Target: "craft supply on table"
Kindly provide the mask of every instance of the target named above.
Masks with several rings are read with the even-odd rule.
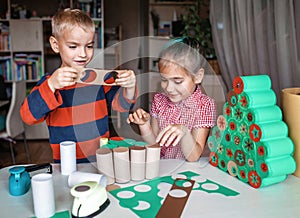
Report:
[[[111,149],[107,148],[100,148],[96,150],[96,159],[98,172],[103,174],[106,175],[107,179],[107,185],[109,185],[115,183],[115,175],[113,165],[113,154]]]
[[[75,198],[74,199],[72,207],[72,217],[80,218],[81,217],[94,217],[101,213],[102,212],[109,206],[110,202],[107,195],[106,189],[95,181],[88,181],[86,182],[80,183],[74,186],[70,191],[71,195]]]
[[[125,183],[129,182],[131,177],[130,174],[130,164],[129,153],[129,149],[125,147],[119,147],[113,149],[113,157],[114,165],[115,179],[117,183]]]
[[[156,144],[154,145],[148,145],[144,142],[141,142],[130,139],[117,138],[116,140],[109,139],[107,144],[102,145],[96,152],[96,155],[98,172],[103,174],[107,176],[107,184],[109,185],[115,182],[120,183],[125,183],[131,180],[136,180],[151,179],[157,177],[159,174],[160,146]]]
[[[45,173],[41,173],[34,176],[33,176],[31,181],[32,191],[34,209],[34,213],[36,217],[50,217],[54,215],[55,213],[55,198],[54,191],[52,174]]]
[[[77,170],[76,161],[76,143],[71,141],[64,141],[60,143],[60,149],[61,167],[61,171],[62,175],[69,175],[73,172]]]
[[[75,171],[71,173],[68,178],[68,185],[71,189],[74,186],[83,182],[90,181],[94,181],[101,185],[102,187],[106,187],[107,183],[107,180],[105,175],[96,173],[91,173],[85,172]]]
[[[228,197],[234,197],[240,194],[236,191],[223,186],[209,179],[204,179],[198,174],[191,171],[185,171],[172,176],[157,177],[148,181],[135,185],[110,191],[110,194],[119,200],[119,206],[129,209],[139,217],[156,217],[156,215],[160,209],[168,193],[162,192],[161,189],[165,190],[169,188],[170,190],[174,182],[179,178],[184,181],[192,180],[196,182],[191,186],[192,190],[191,192],[199,192],[196,194],[201,194],[201,192],[214,193],[222,194],[225,198]],[[186,185],[183,181],[183,183],[178,182],[177,185],[182,186]]]
[[[293,157],[294,145],[288,134],[290,130],[282,119],[282,114],[281,110],[276,104],[276,97],[274,92],[271,88],[271,80],[268,75],[259,75],[255,76],[242,76],[234,78],[233,89],[228,92],[227,101],[223,107],[223,115],[220,115],[217,120],[217,126],[213,127],[211,136],[208,139],[208,146],[210,150],[210,163],[215,166],[246,183],[249,183],[252,187],[257,188],[274,184],[285,180],[287,176],[295,171],[296,167],[295,161]]]
[[[175,217],[180,217],[193,187],[195,181],[193,180],[176,179],[161,207],[156,216],[156,218]]]
[[[131,180],[137,181],[140,180],[144,180],[145,178],[145,173],[146,149],[145,147],[137,146],[131,146],[130,149],[130,168]]]
[[[15,166],[9,169],[10,175],[8,181],[9,179],[9,193],[14,196],[19,196],[24,194],[27,193],[30,188],[31,184],[31,177],[37,174],[42,173],[48,173],[52,174],[52,166],[49,162],[44,164],[36,164],[24,166]]]

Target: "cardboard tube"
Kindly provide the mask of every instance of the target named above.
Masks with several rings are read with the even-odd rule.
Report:
[[[113,161],[113,157],[112,152],[110,149],[106,148],[100,148],[96,150],[96,156],[97,166],[99,173],[106,175],[107,179],[107,185],[113,184],[115,182],[115,178]]]
[[[289,155],[285,156],[283,156],[276,158],[266,159],[266,163],[268,166],[268,173],[269,177],[275,177],[290,174],[294,172],[296,168],[296,165],[294,159]]]
[[[300,177],[300,124],[300,115],[299,111],[300,105],[300,88],[288,88],[282,90],[282,98],[283,118],[284,120],[288,126],[289,130],[289,136],[293,141],[295,150],[294,152],[294,156],[296,163],[297,167],[295,172],[295,176]]]
[[[160,147],[158,144],[153,144],[155,145],[150,145],[146,146],[146,179],[152,179],[158,176],[159,174],[160,153],[161,148]]]
[[[42,173],[33,176],[31,181],[32,191],[34,209],[34,213],[37,218],[42,217],[40,218],[47,217],[52,217],[55,213],[55,198],[53,182],[52,174]],[[20,216],[22,217],[21,213]]]
[[[131,171],[131,179],[134,180],[144,180],[145,178],[145,167],[146,151],[145,147],[137,146],[132,146],[131,148],[130,146]]]
[[[68,186],[71,188],[76,185],[83,182],[90,181],[94,181],[101,185],[102,187],[106,187],[107,183],[107,181],[106,176],[102,174],[92,173],[76,171],[69,175],[68,180]]]
[[[246,115],[248,122],[257,123],[270,122],[281,121],[282,119],[282,113],[280,108],[276,105],[271,105],[273,106],[261,107],[257,108],[253,108],[246,110]]]
[[[238,94],[242,93],[244,91],[251,91],[264,90],[271,89],[271,80],[269,76],[267,75],[254,75],[250,76],[239,76],[234,79],[233,84],[234,91]]]
[[[239,95],[239,102],[243,108],[250,108],[263,107],[272,106],[276,104],[276,96],[274,91],[270,89],[271,90],[260,91],[244,92]]]
[[[113,149],[114,162],[115,178],[117,183],[126,183],[130,181],[130,166],[129,153],[129,149],[126,147],[119,147]]]
[[[64,141],[60,143],[60,149],[61,167],[61,171],[62,175],[69,175],[73,172],[77,170],[76,159],[76,143],[72,141]]]

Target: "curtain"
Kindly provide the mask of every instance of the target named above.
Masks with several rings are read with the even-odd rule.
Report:
[[[280,106],[281,102],[281,89],[289,87],[300,87],[300,64],[299,59],[300,55],[300,1],[296,0],[210,0],[210,20],[212,28],[213,41],[225,85],[228,91],[232,89],[232,82],[235,77],[241,75],[247,75],[268,74],[272,81],[272,88],[275,92],[277,96],[277,101]]]

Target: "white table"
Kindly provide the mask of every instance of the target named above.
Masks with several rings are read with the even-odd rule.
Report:
[[[224,217],[247,217],[251,218],[270,217],[274,218],[277,217],[298,217],[300,212],[300,178],[290,175],[284,182],[259,189],[255,189],[222,171],[206,163],[208,159],[204,158],[196,163],[188,163],[181,160],[161,160],[160,176],[175,175],[179,172],[188,171],[193,171],[208,179],[241,193],[233,197],[228,197],[218,194],[210,194],[200,191],[192,191],[181,217]],[[30,217],[34,216],[33,212],[32,195],[31,188],[24,196],[11,196],[8,191],[8,178],[9,174],[8,170],[10,167],[0,169],[0,205],[1,217],[9,218],[22,217]],[[70,189],[67,184],[67,176],[60,175],[60,165],[54,164],[53,169],[55,195],[57,212],[67,210],[71,211],[73,199],[69,192]],[[117,200],[113,196],[109,194],[110,204],[100,215],[100,217],[137,217],[134,213],[128,209],[120,207]],[[98,172],[93,164],[79,164],[77,166],[79,171],[88,172]],[[136,184],[136,182],[131,182],[123,185],[123,187]]]

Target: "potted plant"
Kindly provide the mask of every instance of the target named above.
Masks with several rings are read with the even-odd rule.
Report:
[[[181,19],[183,24],[183,29],[181,33],[183,37],[185,36],[197,39],[201,44],[205,51],[205,55],[207,59],[216,59],[216,56],[214,47],[212,41],[212,36],[211,27],[209,19],[209,1],[207,0],[198,0],[192,5],[186,6],[186,13],[182,15]]]

